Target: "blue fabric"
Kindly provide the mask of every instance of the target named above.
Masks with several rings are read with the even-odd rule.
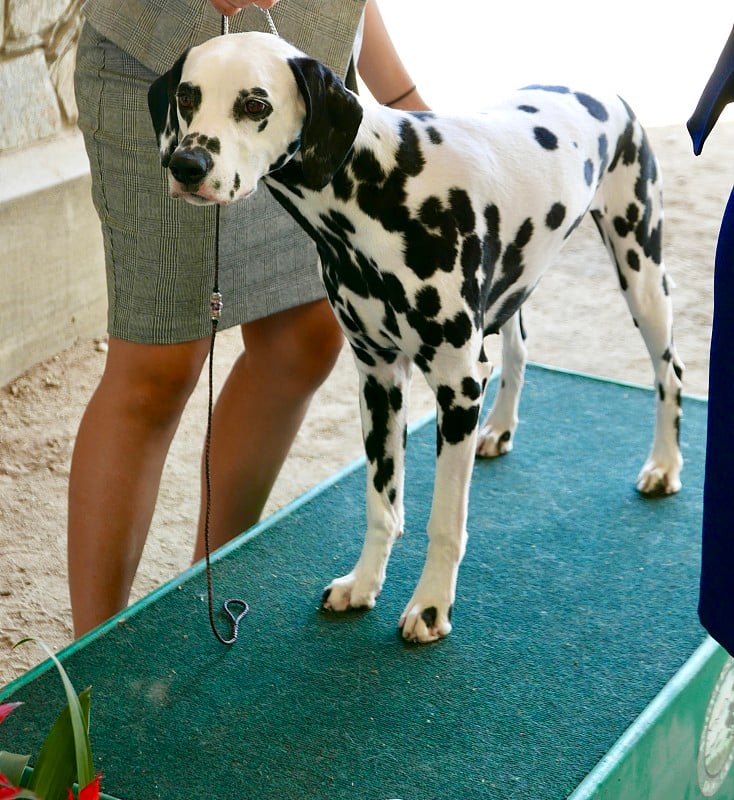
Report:
[[[729,653],[734,654],[734,506],[731,456],[734,451],[734,362],[730,352],[734,337],[734,191],[726,207],[716,251],[714,284],[714,314],[710,358],[709,395],[702,532],[702,559],[699,604],[699,617],[705,628]],[[734,29],[732,31],[688,125],[695,153],[700,154],[704,143],[726,105],[734,100]]]
[[[732,458],[734,451],[734,360],[731,353],[734,336],[734,193],[732,192],[724,215],[716,252],[714,286],[714,315],[710,359],[708,427],[705,475],[701,581],[699,605],[699,615],[702,623],[713,637],[734,655],[734,516]]]

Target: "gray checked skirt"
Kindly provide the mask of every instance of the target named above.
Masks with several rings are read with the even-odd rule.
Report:
[[[117,338],[142,343],[168,344],[199,339],[210,334],[209,298],[213,287],[215,255],[215,208],[197,207],[170,198],[147,106],[147,89],[157,76],[86,24],[79,44],[76,73],[76,94],[81,128],[90,162],[93,200],[102,224],[108,287],[108,332]],[[315,246],[262,186],[247,201],[221,208],[219,254],[220,284],[224,305],[220,328],[230,327],[321,298],[325,295],[318,274]]]

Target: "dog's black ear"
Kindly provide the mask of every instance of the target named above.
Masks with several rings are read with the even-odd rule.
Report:
[[[354,94],[348,91],[337,74],[317,61],[306,57],[290,59],[289,63],[306,106],[306,115],[301,136],[300,150],[305,181],[309,188],[319,190],[325,187],[346,158],[352,146],[362,119],[362,108]]]
[[[183,65],[188,53],[188,49],[179,58],[171,69],[153,82],[148,91],[148,105],[155,133],[159,146],[161,161],[164,168],[168,166],[169,161],[178,144],[179,138],[179,127],[177,110],[176,93],[180,81]]]

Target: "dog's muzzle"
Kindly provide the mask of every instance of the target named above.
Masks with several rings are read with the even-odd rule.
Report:
[[[195,190],[203,181],[215,165],[209,151],[203,148],[193,148],[185,150],[176,151],[171,157],[168,167],[172,175],[178,183],[190,190]]]

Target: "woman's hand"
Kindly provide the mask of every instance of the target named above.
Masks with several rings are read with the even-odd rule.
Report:
[[[249,6],[255,5],[262,9],[271,9],[279,0],[210,0],[211,5],[221,14],[227,16],[233,16]]]

